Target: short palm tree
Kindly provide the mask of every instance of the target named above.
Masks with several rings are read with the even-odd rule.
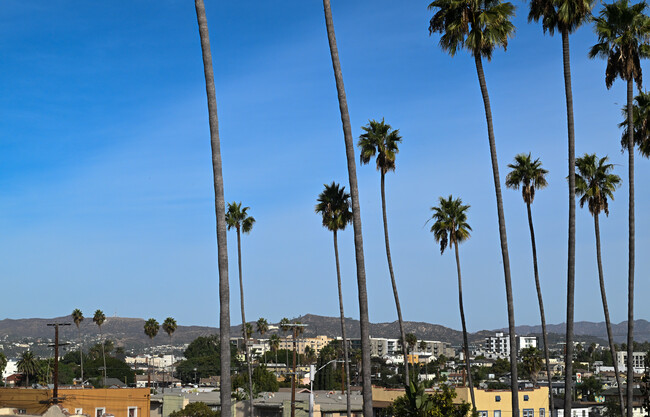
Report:
[[[228,208],[225,216],[228,230],[235,228],[237,233],[238,264],[239,270],[240,302],[241,306],[242,326],[245,348],[245,357],[247,362],[249,397],[249,402],[250,410],[253,410],[253,394],[252,369],[248,341],[250,337],[247,331],[247,323],[245,317],[244,291],[243,286],[242,271],[241,248],[241,232],[249,234],[255,222],[254,217],[248,215],[249,207],[242,207],[242,203],[233,202],[228,204]]]
[[[619,0],[610,4],[605,4],[598,17],[594,18],[596,32],[598,36],[598,43],[591,48],[589,55],[592,58],[597,56],[608,60],[605,75],[605,82],[608,89],[618,77],[627,82],[627,99],[628,139],[627,145],[628,157],[629,208],[628,215],[628,294],[627,374],[628,382],[633,380],[634,285],[635,259],[635,224],[634,201],[634,158],[633,89],[635,81],[640,90],[642,84],[642,70],[640,59],[650,57],[650,18],[645,14],[647,7],[645,0],[635,4],[630,4],[628,0]],[[627,404],[631,405],[633,397],[633,383],[627,383]],[[632,406],[627,406],[627,417],[632,417]]]
[[[597,262],[602,302],[611,356],[616,359],[616,348],[614,342],[609,313],[604,280],[604,275],[601,256],[601,246],[599,220],[599,214],[603,211],[607,217],[609,213],[608,200],[613,200],[613,193],[620,184],[621,180],[619,176],[611,173],[614,168],[613,164],[608,163],[608,157],[599,158],[594,154],[586,154],[582,157],[577,159],[576,188],[577,194],[580,198],[580,206],[587,204],[588,208],[594,219]],[[619,374],[618,363],[614,359],[614,366],[619,396],[619,404],[622,417],[624,414],[623,389]]]
[[[513,189],[517,189],[521,188],[522,196],[527,208],[528,221],[531,239],[535,283],[538,299],[541,320],[545,359],[549,390],[549,409],[553,410],[552,378],[545,317],[543,299],[539,277],[536,245],[531,206],[533,202],[535,194],[535,190],[545,188],[547,185],[546,176],[549,172],[542,167],[542,162],[538,159],[532,160],[531,154],[516,154],[514,163],[507,165],[511,170],[506,176],[506,187]]]
[[[227,242],[227,234],[225,218],[225,203],[219,130],[214,75],[206,12],[203,0],[195,0],[195,8],[199,32],[205,81],[209,121],[215,207],[218,268],[219,274],[220,336],[220,346],[229,346],[230,340],[230,309]],[[231,415],[231,354],[230,349],[220,349],[220,402],[223,415]]]
[[[72,314],[71,314],[73,321],[77,328],[79,333],[80,333],[80,323],[85,319],[81,310],[77,308],[73,310]],[[80,359],[81,379],[81,383],[83,388],[84,383],[84,379],[83,356],[83,339],[80,334],[80,341],[81,339],[80,352]]]
[[[288,318],[284,317],[279,323],[280,330],[282,331],[285,336],[285,340],[287,338],[286,333],[292,328],[289,326],[290,322]],[[289,350],[287,348],[286,350],[286,354],[285,363],[287,367],[289,363],[288,354]]]
[[[646,91],[639,91],[638,95],[634,98],[633,109],[634,132],[633,134],[634,142],[638,149],[640,154],[646,158],[650,158],[650,93]],[[622,110],[624,121],[618,126],[624,128],[621,140],[621,144],[624,150],[628,150],[628,130],[627,107],[624,107]]]
[[[106,320],[106,315],[99,309],[95,311],[93,318],[93,322],[98,326],[100,333],[100,338],[102,349],[103,365],[103,372],[104,376],[103,381],[103,386],[106,386],[106,364],[105,349],[102,331],[102,326]]]
[[[20,372],[24,374],[26,378],[26,385],[24,386],[29,386],[29,376],[36,374],[38,366],[38,360],[31,351],[24,351],[20,359],[17,363],[17,368]]]
[[[362,165],[369,164],[374,157],[376,161],[376,167],[380,174],[381,181],[380,185],[383,221],[385,246],[389,272],[397,313],[403,352],[405,358],[404,362],[405,374],[405,386],[409,388],[409,381],[408,362],[406,359],[407,351],[404,328],[396,281],[393,269],[389,240],[387,219],[385,189],[385,175],[389,172],[394,171],[396,166],[395,159],[399,150],[398,146],[402,140],[398,129],[392,131],[392,127],[383,120],[380,121],[370,120],[368,124],[362,128],[364,132],[359,139],[358,146],[360,149],[360,160]]]
[[[428,7],[436,12],[430,21],[429,34],[437,33],[441,34],[439,43],[441,48],[453,57],[459,49],[466,49],[473,56],[483,100],[487,125],[488,138],[497,207],[498,221],[506,294],[510,346],[516,346],[514,306],[504,210],[490,101],[483,68],[483,57],[490,61],[495,48],[507,49],[508,39],[513,36],[515,28],[511,21],[514,15],[514,7],[512,3],[499,0],[434,0]],[[517,349],[511,349],[510,359],[512,410],[514,416],[519,414],[518,400]]]
[[[361,340],[362,381],[363,415],[368,416],[373,415],[372,399],[370,330],[370,323],[368,311],[368,301],[360,208],[357,176],[353,142],[350,119],[334,27],[330,0],[323,0],[323,4],[328,41],[337,92],[345,146],[353,218],[352,222],[353,226],[359,307],[360,336]]]
[[[334,182],[329,185],[325,184],[325,189],[319,194],[318,203],[315,208],[316,213],[320,213],[322,217],[322,226],[333,232],[333,239],[337,278],[339,303],[343,350],[343,354],[346,379],[346,390],[347,416],[351,417],[350,381],[348,347],[345,325],[345,320],[343,300],[339,259],[337,234],[339,230],[343,231],[352,220],[352,213],[350,207],[349,194],[345,192],[345,188]]]
[[[570,359],[573,355],[575,284],[575,134],[569,39],[570,34],[587,21],[591,14],[594,0],[530,0],[529,22],[541,20],[544,33],[549,32],[552,36],[556,30],[560,32],[562,38],[563,68],[567,121],[568,145],[568,169],[569,203],[567,274],[567,308],[566,331],[566,357]],[[572,383],[572,360],[566,361],[565,386],[570,387]],[[571,415],[571,405],[570,396],[566,396],[564,404],[564,415]],[[551,392],[549,404],[550,414],[554,416],[554,402]]]
[[[468,239],[469,240],[471,228],[467,221],[467,210],[471,207],[468,205],[463,205],[461,198],[454,199],[451,194],[447,199],[439,196],[439,205],[431,208],[433,212],[432,218],[433,224],[430,231],[434,234],[434,238],[440,245],[441,254],[444,254],[445,249],[453,247],[455,252],[457,271],[460,315],[463,335],[463,346],[466,370],[470,391],[473,410],[476,409],[469,355],[470,355],[463,303],[461,274],[458,245]]]
[[[150,318],[145,322],[144,327],[144,332],[149,338],[152,344],[153,343],[153,339],[158,333],[160,326],[158,322],[154,318]],[[150,364],[148,368],[149,380],[149,388],[151,385],[151,368]]]
[[[278,335],[276,334],[272,334],[269,340],[269,349],[275,353],[275,358],[276,372],[277,374],[277,367],[278,361],[277,352],[279,348],[280,343],[280,339]]]

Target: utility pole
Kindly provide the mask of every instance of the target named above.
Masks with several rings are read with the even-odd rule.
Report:
[[[71,323],[48,323],[47,326],[53,326],[55,329],[55,340],[53,345],[49,345],[50,347],[54,347],[54,381],[53,398],[52,400],[53,404],[58,404],[59,400],[58,391],[58,368],[59,350],[59,346],[69,345],[66,343],[59,344],[59,326],[69,326]]]

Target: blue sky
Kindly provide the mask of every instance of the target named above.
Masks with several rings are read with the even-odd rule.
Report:
[[[215,223],[205,89],[195,10],[188,1],[32,2],[5,0],[0,8],[0,268],[4,294],[0,318],[62,316],[79,307],[89,316],[98,307],[108,315],[162,319],[172,315],[181,324],[217,325],[218,311]],[[338,312],[332,238],[312,210],[325,182],[348,182],[342,134],[321,3],[299,1],[242,3],[206,1],[217,89],[226,201],[243,201],[257,221],[252,233],[243,238],[244,277],[248,320],[263,316],[272,321],[307,313],[335,316]],[[470,206],[471,239],[460,247],[467,323],[470,331],[507,326],[504,285],[483,106],[472,59],[464,52],[452,58],[438,49],[436,37],[429,37],[427,2],[364,1],[333,3],[332,8],[355,138],[369,119],[383,118],[404,136],[395,170],[386,180],[392,254],[405,320],[424,321],[459,328],[454,255],[441,255],[425,223],[438,196],[459,195]],[[514,154],[529,151],[550,171],[548,188],[537,193],[533,209],[548,323],[564,322],[566,281],[567,175],[566,123],[560,37],[543,36],[540,24],[527,24],[527,5],[517,0],[516,37],[484,67],[492,103],[502,182]],[[610,207],[610,217],[601,221],[605,271],[612,321],[626,319],[627,245],[627,156],[620,153],[618,124],[626,86],[619,80],[609,92],[604,85],[604,61],[587,59],[587,51],[596,38],[588,25],[571,37],[577,153],[608,154],[624,181]],[[378,173],[373,165],[358,167],[371,321],[379,322],[396,320],[383,243]],[[519,192],[503,189],[517,324],[539,323],[525,208]],[[584,208],[577,210],[576,320],[602,321],[592,219]],[[637,318],[649,318],[650,306],[642,301],[650,290],[648,278],[650,161],[637,157]],[[351,229],[339,235],[346,315],[359,317]],[[235,233],[229,232],[232,322],[240,323]]]

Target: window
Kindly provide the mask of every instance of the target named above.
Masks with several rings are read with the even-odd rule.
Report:
[[[75,413],[76,415],[83,414],[83,409],[81,408],[75,408]]]
[[[137,407],[128,407],[127,417],[137,417]]]
[[[501,397],[497,395],[496,397],[495,395],[495,400],[496,402],[500,402],[501,401]]]
[[[583,409],[582,412],[582,417],[586,417],[586,410]]]
[[[478,417],[488,417],[488,411],[478,411]]]
[[[97,407],[99,408],[95,408],[95,417],[102,417],[106,412],[106,408],[104,407]]]
[[[495,410],[494,413],[494,417],[501,417],[501,411],[499,410]]]
[[[524,409],[523,412],[523,417],[534,417],[534,409]]]
[[[529,400],[529,396],[528,395],[524,395],[524,401],[528,401]]]
[[[539,411],[539,417],[545,417],[545,410],[544,408],[540,408]]]

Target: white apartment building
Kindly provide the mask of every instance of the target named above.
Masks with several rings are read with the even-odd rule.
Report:
[[[645,364],[646,352],[633,352],[633,364],[634,372],[641,373],[645,372]],[[617,351],[616,354],[616,358],[618,366],[620,372],[625,372],[627,369],[627,352]]]
[[[493,336],[485,338],[484,349],[487,354],[486,357],[490,357],[494,358],[499,357],[504,358],[510,356],[510,340],[509,335],[499,332]],[[531,347],[538,348],[538,341],[536,336],[516,336],[517,350],[519,352],[523,349]]]
[[[517,339],[518,346],[518,350],[520,351],[524,349],[532,347],[537,348],[538,346],[538,341],[537,337],[531,336],[519,336]]]

